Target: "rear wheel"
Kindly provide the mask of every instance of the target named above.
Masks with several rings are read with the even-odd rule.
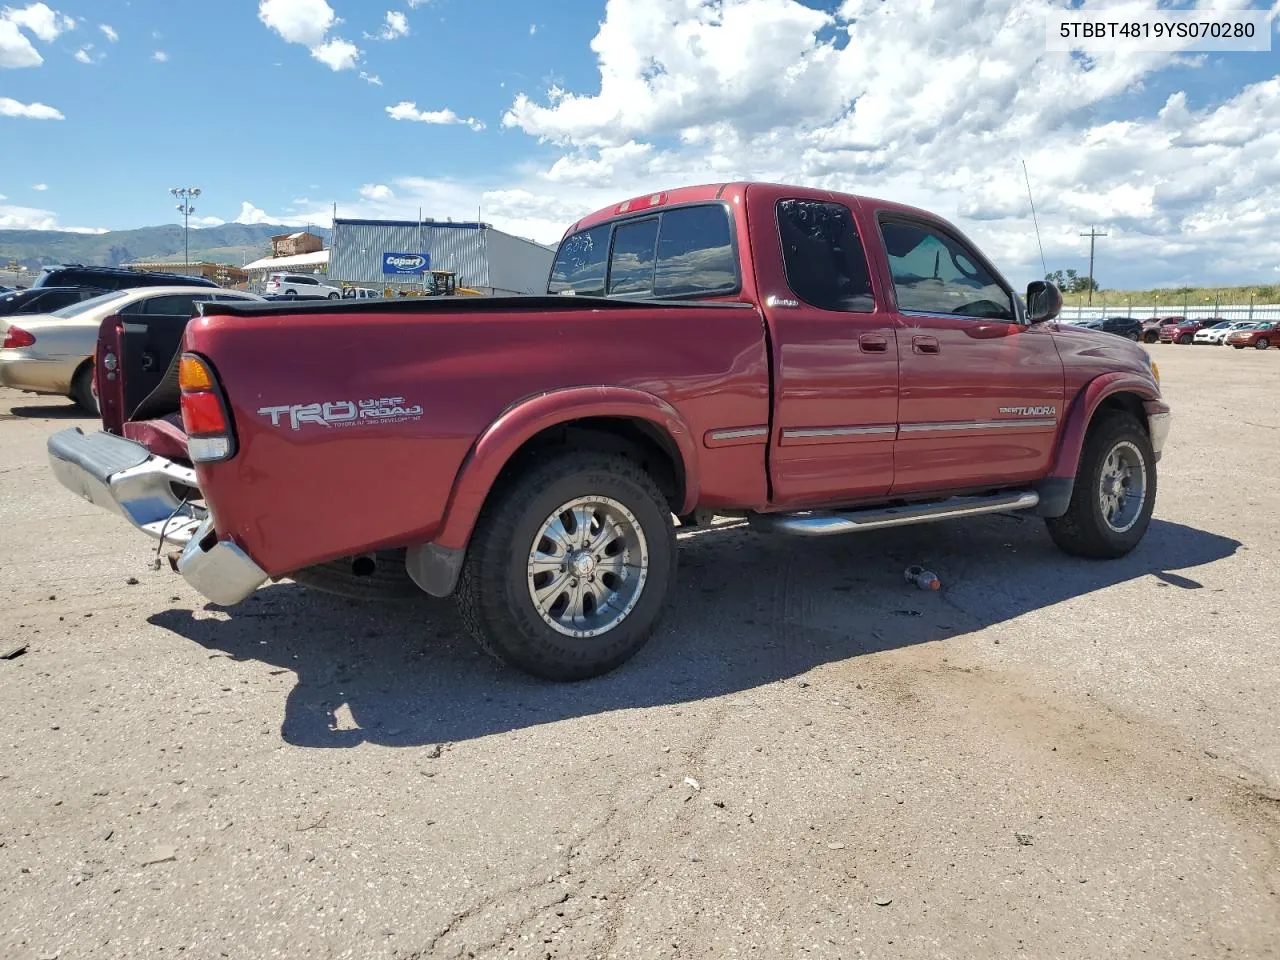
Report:
[[[456,596],[461,615],[479,645],[498,660],[550,681],[576,681],[605,674],[630,658],[647,642],[665,607],[676,570],[677,552],[670,507],[650,476],[622,455],[588,452],[560,457],[530,471],[495,497],[482,514],[468,551]]]
[[[1261,350],[1266,350],[1269,346],[1269,340],[1264,337],[1258,339],[1255,344],[1255,348]]]
[[[336,300],[341,299],[340,294],[336,293],[331,293],[327,296],[329,300]]]
[[[1189,334],[1183,336],[1177,341],[1183,345],[1187,345],[1192,344],[1193,340],[1193,336]]]
[[[1144,334],[1142,340],[1149,344],[1158,342],[1159,338],[1158,333],[1152,331]]]
[[[1154,507],[1157,485],[1156,462],[1149,438],[1143,426],[1130,414],[1112,414],[1094,425],[1087,436],[1076,475],[1072,498],[1068,510],[1062,517],[1046,519],[1048,530],[1056,545],[1067,554],[1094,559],[1112,559],[1124,556],[1134,549],[1146,533]]]
[[[84,411],[94,416],[99,416],[99,406],[93,383],[93,365],[89,362],[85,362],[77,371],[72,380],[70,398]]]

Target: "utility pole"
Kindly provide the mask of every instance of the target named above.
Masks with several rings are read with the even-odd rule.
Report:
[[[189,268],[189,217],[196,209],[189,201],[200,196],[201,190],[197,187],[170,188],[170,193],[181,201],[176,208],[184,217],[184,268]]]
[[[1092,300],[1095,252],[1095,246],[1096,238],[1101,237],[1107,237],[1106,233],[1098,232],[1095,228],[1091,226],[1090,232],[1078,234],[1082,237],[1090,237],[1089,278],[1088,301],[1091,306]]]

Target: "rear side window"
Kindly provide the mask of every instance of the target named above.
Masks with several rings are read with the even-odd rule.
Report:
[[[845,312],[870,312],[874,310],[874,300],[865,253],[850,209],[840,203],[806,200],[781,200],[777,206],[777,219],[788,286],[802,301],[821,309]]]
[[[558,251],[547,292],[602,296],[607,290],[608,296],[692,299],[734,293],[739,287],[738,265],[728,210],[719,203],[677,208],[640,219],[600,225],[566,238]]]
[[[161,315],[172,316],[191,316],[194,312],[194,303],[196,299],[209,299],[205,297],[197,297],[190,294],[182,295],[167,295],[149,298],[145,302],[145,314],[149,316]]]

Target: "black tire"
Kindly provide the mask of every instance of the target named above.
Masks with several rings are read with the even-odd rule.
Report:
[[[362,601],[392,601],[415,600],[426,596],[410,578],[405,566],[405,550],[378,551],[375,555],[376,565],[372,573],[360,577],[353,572],[351,558],[341,559],[303,569],[289,574],[289,578],[303,586],[336,596]]]
[[[1193,343],[1193,335],[1188,334],[1182,336],[1178,341],[1179,344],[1185,345],[1189,345]]]
[[[1233,344],[1234,348],[1238,350],[1241,350],[1245,348],[1244,345],[1240,344]]]
[[[71,385],[70,399],[84,411],[95,417],[100,415],[99,405],[93,391],[93,365],[86,361],[75,373]]]
[[[1135,333],[1131,333],[1126,335],[1128,339],[1134,342],[1139,342],[1140,338],[1139,334]]]
[[[1268,338],[1262,337],[1255,342],[1255,348],[1259,350],[1266,350],[1270,346]]]
[[[284,294],[288,296],[296,296],[298,291],[294,290],[284,290]]]
[[[328,300],[337,300],[341,299],[341,295],[337,293],[332,293],[328,295]]]
[[[1130,553],[1143,538],[1149,526],[1157,491],[1156,463],[1149,436],[1143,426],[1130,414],[1110,414],[1092,426],[1086,438],[1077,472],[1071,501],[1066,513],[1061,517],[1045,519],[1049,534],[1059,549],[1070,555],[1094,559],[1116,559]],[[1123,532],[1116,532],[1103,517],[1100,493],[1104,463],[1112,450],[1121,443],[1131,444],[1140,454],[1146,474],[1145,494],[1140,513],[1131,527]]]
[[[1149,344],[1158,342],[1159,338],[1158,333],[1154,332],[1148,332],[1143,335],[1143,341]]]
[[[603,675],[625,662],[643,647],[664,612],[677,569],[677,549],[670,507],[651,477],[631,460],[621,455],[591,451],[563,456],[537,466],[491,496],[477,523],[455,594],[462,619],[481,648],[500,661],[545,680],[571,682]],[[633,608],[611,629],[590,638],[575,638],[559,632],[543,620],[530,595],[528,557],[543,524],[560,507],[579,497],[609,497],[630,511],[646,541],[648,552],[647,574]]]

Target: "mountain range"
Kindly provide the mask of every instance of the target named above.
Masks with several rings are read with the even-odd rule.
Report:
[[[183,262],[183,227],[179,225],[162,225],[94,234],[59,231],[0,229],[0,270],[4,270],[12,260],[34,272],[46,264],[67,263],[116,266],[135,261],[164,261]],[[301,228],[270,224],[247,224],[229,223],[221,226],[192,229],[189,233],[189,257],[191,262],[208,261],[238,265],[269,255],[271,236],[294,232]],[[328,239],[330,230],[313,226],[308,231]]]

